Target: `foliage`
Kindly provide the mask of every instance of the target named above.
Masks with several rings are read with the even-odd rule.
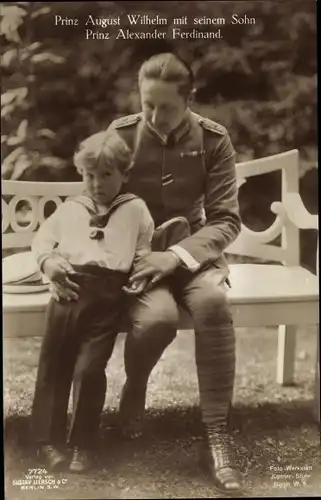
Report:
[[[267,155],[295,147],[301,151],[303,171],[315,165],[316,125],[316,8],[314,0],[299,2],[294,0],[281,2],[214,2],[192,2],[16,2],[4,3],[1,10],[1,63],[3,75],[3,91],[1,105],[3,132],[2,140],[3,156],[2,177],[16,179],[71,179],[74,175],[71,163],[72,154],[80,139],[107,126],[116,116],[137,111],[139,107],[137,89],[133,79],[143,59],[158,51],[174,50],[190,63],[196,75],[197,94],[194,109],[224,124],[230,132],[240,160]],[[90,13],[95,18],[138,13],[161,14],[169,19],[186,15],[191,22],[194,16],[219,17],[230,18],[232,13],[257,18],[254,25],[227,25],[222,28],[224,36],[223,40],[211,41],[199,39],[189,40],[144,41],[136,40],[86,40],[84,36],[84,24]],[[81,20],[78,27],[54,26],[54,14]],[[213,30],[213,26],[204,26],[204,30]]]
[[[49,7],[38,6],[30,2],[13,2],[2,6],[1,13],[1,34],[6,40],[5,49],[2,53],[1,64],[3,75],[3,92],[1,98],[1,114],[3,135],[1,137],[2,150],[4,158],[2,165],[2,178],[18,179],[22,177],[26,171],[37,170],[40,166],[55,169],[65,166],[65,161],[51,153],[47,143],[55,136],[54,132],[41,124],[41,116],[34,115],[37,100],[38,74],[45,65],[54,67],[65,62],[63,58],[46,49],[45,43],[33,40],[30,30],[34,21],[41,16],[47,15],[50,11]]]

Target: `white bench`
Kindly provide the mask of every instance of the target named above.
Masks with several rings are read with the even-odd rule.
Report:
[[[250,177],[278,170],[282,171],[282,188],[281,199],[272,204],[271,209],[276,216],[272,225],[266,231],[254,232],[243,225],[240,237],[227,249],[230,254],[253,257],[275,262],[275,264],[230,264],[232,288],[228,291],[234,315],[235,327],[278,326],[277,382],[284,385],[291,384],[294,378],[296,327],[300,325],[318,325],[319,298],[318,277],[300,266],[299,229],[311,229],[318,230],[318,217],[309,213],[305,208],[299,194],[299,157],[297,149],[262,159],[237,164],[237,175],[239,188]],[[79,194],[82,186],[79,182],[67,183],[27,182],[4,180],[2,184],[2,216],[3,248],[30,248],[30,243],[39,225],[44,219],[44,209],[47,202],[61,203],[67,198]],[[49,291],[31,294],[3,294],[3,329],[5,337],[30,336],[38,336],[43,334],[44,312],[49,299]],[[23,200],[29,202],[31,209],[31,217],[28,225],[21,226],[17,219],[17,204]],[[319,360],[317,359],[314,409],[315,417],[320,421],[319,384]],[[191,329],[193,326],[187,314],[182,311],[179,329]],[[281,238],[281,246],[272,243],[279,237]]]

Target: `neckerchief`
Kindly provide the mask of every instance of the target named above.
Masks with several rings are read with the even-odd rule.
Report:
[[[93,228],[90,234],[90,239],[100,240],[104,238],[104,233],[101,229],[106,227],[110,217],[115,210],[121,205],[134,199],[139,198],[135,195],[130,193],[119,193],[113,200],[108,209],[106,213],[102,214],[98,213],[98,210],[95,201],[89,196],[84,194],[77,197],[72,200],[82,205],[86,208],[91,216],[90,221],[90,227]]]

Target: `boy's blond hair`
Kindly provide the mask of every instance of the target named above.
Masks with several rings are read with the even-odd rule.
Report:
[[[85,166],[88,165],[92,168],[105,168],[107,165],[115,167],[123,174],[127,173],[131,167],[132,161],[132,152],[123,139],[114,132],[109,132],[103,131],[90,136],[80,143],[79,150],[74,155],[74,164],[78,172],[81,174]]]

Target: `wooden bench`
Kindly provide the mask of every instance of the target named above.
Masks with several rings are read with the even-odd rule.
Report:
[[[228,253],[243,256],[253,257],[275,262],[275,264],[230,264],[232,288],[228,292],[234,315],[235,327],[278,326],[277,382],[284,385],[293,383],[294,375],[296,330],[298,325],[318,325],[319,298],[318,277],[300,266],[299,229],[318,229],[318,217],[309,213],[305,208],[299,194],[299,155],[296,149],[287,152],[260,159],[237,164],[237,176],[239,188],[250,177],[281,169],[282,181],[280,200],[273,203],[270,208],[276,216],[272,226],[262,232],[254,232],[243,225],[240,236],[228,249]],[[29,182],[3,180],[2,185],[2,215],[3,249],[28,248],[39,225],[44,219],[44,211],[47,203],[52,202],[57,205],[63,202],[66,198],[78,195],[81,189],[81,183],[63,183]],[[49,299],[49,291],[30,294],[3,294],[3,310],[4,336],[9,337],[42,335],[45,309]],[[17,219],[17,204],[23,200],[29,203],[31,207],[30,223],[22,226]],[[319,360],[317,359],[314,409],[315,417],[320,421],[319,384]],[[190,318],[182,311],[179,329],[189,329],[193,328]],[[281,246],[275,245],[275,239],[281,238]]]

